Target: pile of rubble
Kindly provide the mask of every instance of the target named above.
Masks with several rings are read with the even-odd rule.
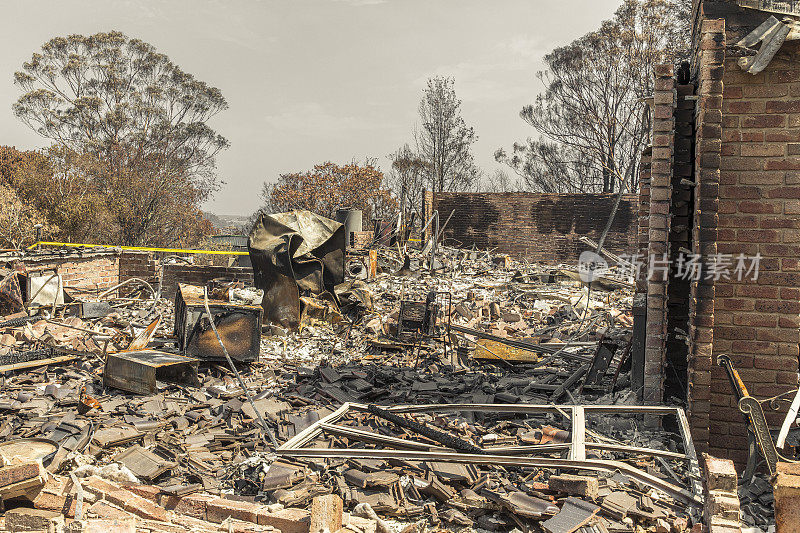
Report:
[[[481,253],[445,249],[440,255],[447,273],[434,275],[411,257],[403,264],[380,261],[386,273],[349,279],[335,290],[340,306],[320,298],[303,297],[304,310],[297,332],[267,324],[262,335],[259,296],[239,284],[213,283],[208,288],[182,286],[173,304],[144,289],[133,295],[110,291],[103,300],[83,299],[82,312],[70,313],[68,304],[6,317],[0,328],[4,348],[0,379],[0,499],[5,503],[5,529],[108,531],[111,523],[131,531],[248,531],[319,532],[420,531],[438,527],[558,533],[620,531],[681,532],[699,523],[702,510],[701,474],[681,408],[636,406],[636,392],[629,389],[632,290],[626,282],[610,278],[588,290],[571,270],[516,264]]]

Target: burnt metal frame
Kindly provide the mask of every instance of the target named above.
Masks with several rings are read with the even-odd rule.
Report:
[[[232,358],[238,362],[249,362],[257,360],[259,351],[261,327],[263,319],[263,309],[261,305],[250,305],[233,303],[210,299],[209,303],[210,317],[206,311],[202,298],[202,294],[184,296],[182,286],[193,287],[186,284],[179,284],[175,297],[175,309],[174,334],[178,341],[178,348],[182,355],[203,360],[224,361],[225,357],[223,353],[216,355],[203,353],[197,347],[193,347],[192,342],[199,329],[202,318],[208,316],[209,322],[213,321],[217,323],[220,319],[230,315],[239,315],[253,321],[255,326],[252,330],[249,341],[251,352],[243,356],[235,352]],[[190,314],[196,314],[195,321],[190,323]]]
[[[334,424],[352,411],[369,412],[366,404],[344,403],[339,409],[311,425],[276,449],[276,454],[284,457],[347,458],[368,458],[442,461],[459,463],[560,468],[571,470],[618,471],[690,505],[703,506],[703,499],[700,469],[685,413],[682,408],[661,406],[571,405],[506,404],[434,404],[394,406],[385,409],[397,413],[449,412],[474,411],[479,412],[534,413],[544,412],[561,413],[570,418],[571,443],[558,444],[489,448],[482,454],[455,452],[446,448],[397,438]],[[676,415],[684,450],[683,454],[655,449],[586,442],[586,414],[616,414],[661,416]],[[586,458],[586,449],[597,449],[625,453],[634,453],[682,459],[687,463],[690,483],[688,488],[675,485],[621,461]],[[324,432],[346,436],[351,439],[383,444],[406,449],[390,449],[386,450],[358,449],[304,448],[307,444]],[[566,452],[567,458],[519,456],[526,454],[550,453],[559,451]]]

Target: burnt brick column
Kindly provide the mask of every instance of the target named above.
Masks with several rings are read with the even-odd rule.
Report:
[[[652,275],[648,275],[647,290],[647,318],[644,371],[644,402],[652,404],[661,402],[663,393],[666,327],[666,316],[668,273],[662,269],[668,265],[668,236],[670,229],[670,215],[674,128],[674,114],[676,99],[674,68],[670,63],[655,66],[655,83],[653,117],[653,135],[651,169],[648,261]]]
[[[725,45],[725,19],[711,20],[706,19],[701,22],[697,62],[698,79],[696,112],[695,171],[693,253],[702,256],[703,262],[717,253],[717,244],[720,177],[722,112]],[[688,379],[689,383],[688,400],[689,420],[695,444],[699,452],[708,450],[712,391],[711,384],[712,357],[714,338],[715,283],[713,278],[703,277],[691,284],[689,325],[690,337]]]
[[[434,194],[432,190],[424,189],[423,206],[423,218],[422,225],[425,225],[433,214],[434,209]],[[426,242],[432,235],[433,229],[430,224],[424,232],[423,238]],[[444,220],[439,223],[444,223]]]
[[[685,276],[678,276],[680,262],[690,254],[692,246],[693,201],[694,161],[694,92],[695,88],[693,84],[681,84],[676,86],[677,98],[675,115],[674,164],[672,180],[671,228],[669,233],[671,270],[668,291],[668,300],[665,380],[664,389],[664,400],[668,403],[684,403],[687,399],[688,385],[688,347],[690,282]]]
[[[646,259],[648,254],[649,244],[650,189],[651,169],[652,147],[648,147],[643,151],[640,162],[639,189],[638,233],[637,235],[638,239],[636,251],[642,262],[644,271],[646,274]],[[646,294],[647,288],[646,275],[635,278],[636,292]]]

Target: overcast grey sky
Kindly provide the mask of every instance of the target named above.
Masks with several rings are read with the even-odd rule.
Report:
[[[427,78],[434,75],[454,76],[465,119],[480,137],[473,149],[478,163],[488,174],[500,166],[492,160],[494,150],[530,136],[533,131],[517,116],[522,106],[533,101],[542,86],[535,76],[547,51],[598,27],[600,21],[611,16],[621,0],[104,0],[5,0],[0,29],[4,46],[0,62],[0,143],[27,150],[48,144],[14,117],[10,107],[20,94],[12,75],[50,37],[75,33],[87,34],[114,29],[149,42],[187,72],[220,89],[231,107],[213,119],[212,126],[231,141],[231,148],[218,157],[219,172],[226,183],[205,208],[219,214],[249,214],[258,207],[261,184],[285,172],[302,171],[322,161],[348,162],[354,158],[377,157],[384,171],[388,168],[387,155],[411,140],[417,121],[417,107]]]

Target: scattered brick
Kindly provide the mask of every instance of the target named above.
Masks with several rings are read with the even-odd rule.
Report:
[[[310,519],[309,533],[337,532],[342,526],[343,514],[343,501],[338,495],[332,494],[314,497],[312,501]]]
[[[598,500],[599,483],[596,477],[581,476],[577,475],[564,474],[562,475],[554,475],[549,478],[548,483],[548,489],[566,494],[588,498],[592,500]]]

